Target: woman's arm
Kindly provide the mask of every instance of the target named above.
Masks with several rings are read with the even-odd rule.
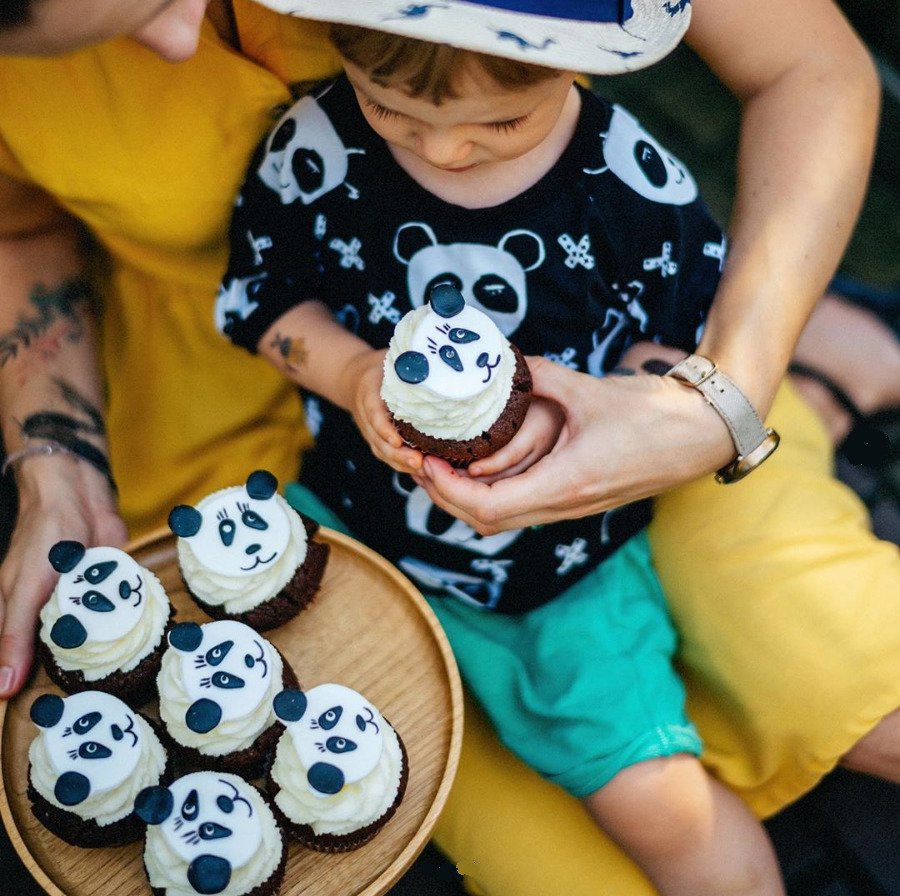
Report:
[[[75,539],[87,544],[121,544],[126,538],[125,526],[117,514],[114,491],[101,469],[108,454],[102,418],[103,399],[97,357],[92,289],[84,274],[77,228],[66,218],[57,215],[50,221],[35,221],[32,228],[0,234],[0,420],[5,448],[18,489],[19,511],[9,550],[0,567],[0,699],[13,695],[23,684],[31,665],[38,612],[52,590],[56,577],[47,559],[49,548],[60,539]],[[31,199],[40,204],[44,197],[9,179],[0,177],[0,219],[4,209],[20,208]],[[55,446],[52,454],[29,453],[49,444]],[[75,450],[93,457],[93,463],[78,457]]]

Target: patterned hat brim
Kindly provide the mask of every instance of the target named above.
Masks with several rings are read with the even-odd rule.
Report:
[[[554,68],[593,74],[620,74],[644,68],[663,58],[680,42],[689,24],[691,12],[690,0],[629,0],[632,14],[624,23],[587,21],[515,11],[463,0],[424,0],[418,4],[398,0],[256,0],[275,11],[315,20],[351,24]]]

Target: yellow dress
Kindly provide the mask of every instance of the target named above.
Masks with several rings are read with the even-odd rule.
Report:
[[[289,95],[286,83],[318,79],[336,72],[338,61],[324,40],[322,26],[275,14],[247,0],[234,0],[242,47],[239,55],[206,26],[195,58],[173,66],[126,38],[56,60],[0,59],[0,171],[38,189],[27,201],[0,210],[0,236],[35,226],[53,213],[39,189],[89,226],[110,257],[102,340],[112,464],[120,486],[124,518],[135,536],[164,524],[170,507],[243,480],[251,467],[270,468],[282,483],[295,476],[306,436],[296,391],[262,361],[230,346],[213,328],[213,297],[226,261],[226,231],[232,200],[252,149]],[[827,442],[814,417],[789,390],[783,390],[771,418],[784,440],[772,460],[742,484],[723,488],[706,479],[660,499],[651,533],[659,571],[683,636],[681,656],[691,712],[706,742],[705,763],[765,815],[803,794],[870,727],[900,703],[900,560],[896,548],[872,539],[859,501],[829,476]],[[435,837],[462,869],[472,890],[495,896],[578,896],[650,894],[647,880],[592,824],[579,804],[526,768],[499,745],[475,707],[469,707],[461,768]]]

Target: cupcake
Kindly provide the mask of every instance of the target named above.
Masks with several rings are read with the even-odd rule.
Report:
[[[56,587],[40,613],[39,653],[50,679],[68,694],[86,690],[105,690],[136,708],[155,696],[155,681],[165,643],[164,635],[174,611],[161,584],[155,575],[121,550],[111,547],[86,548],[78,541],[60,541],[49,552],[50,564],[61,574]]]
[[[284,688],[297,687],[297,681],[292,669],[273,645],[247,625],[229,620],[221,620],[200,625],[190,622],[175,625],[168,635],[169,647],[164,653],[158,678],[159,712],[173,753],[180,762],[192,768],[210,768],[229,771],[251,778],[261,775],[282,730],[273,710],[273,698]]]
[[[149,787],[138,793],[134,810],[147,824],[143,862],[154,896],[189,896],[193,894],[224,894],[228,896],[269,896],[278,892],[283,879],[287,853],[284,838],[266,798],[255,787],[238,776],[222,772],[202,771],[181,776],[168,787]]]
[[[286,727],[279,740],[267,782],[282,824],[302,844],[318,851],[335,853],[352,850],[370,841],[394,814],[403,797],[408,779],[407,755],[401,739],[373,705],[356,691],[338,684],[322,684],[307,691],[285,690],[276,696],[273,708]]]
[[[172,780],[170,762],[152,723],[115,696],[99,691],[83,691],[64,698],[52,693],[41,694],[31,705],[30,715],[40,731],[30,745],[27,792],[35,817],[48,829],[69,844],[81,847],[119,846],[141,839],[144,826],[133,810],[134,800],[143,788]]]
[[[169,514],[169,526],[176,535],[179,564],[186,588],[197,604],[212,618],[238,620],[262,632],[282,624],[310,603],[319,588],[329,550],[328,545],[312,540],[319,524],[293,510],[276,492],[277,480],[269,471],[257,470],[249,476],[245,485],[228,488],[208,495],[197,506],[179,505]]]
[[[493,453],[512,439],[525,417],[531,397],[531,376],[521,351],[509,343],[491,319],[481,311],[467,305],[461,292],[450,284],[440,284],[431,291],[429,303],[407,313],[397,324],[385,359],[381,395],[403,440],[412,447],[429,454],[441,457],[456,467],[466,467],[473,461]]]

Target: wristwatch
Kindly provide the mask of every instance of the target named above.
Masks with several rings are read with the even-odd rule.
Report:
[[[723,484],[730,484],[743,478],[755,469],[775,451],[780,441],[778,433],[763,424],[751,403],[734,382],[718,369],[715,363],[704,356],[692,354],[671,368],[666,374],[699,391],[724,421],[732,437],[737,453],[734,460],[717,471],[715,475],[716,481]]]

